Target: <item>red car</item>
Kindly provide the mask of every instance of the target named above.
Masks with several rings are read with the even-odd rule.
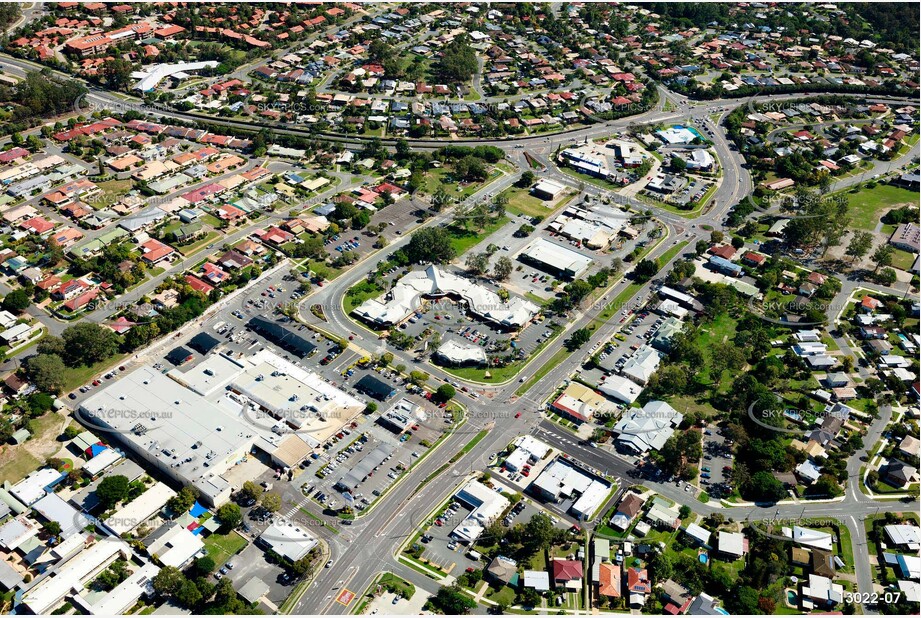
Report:
[[[515,417],[516,419],[521,417],[522,413],[519,411],[520,412],[516,413]]]

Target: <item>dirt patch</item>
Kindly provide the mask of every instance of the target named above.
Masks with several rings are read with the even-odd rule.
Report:
[[[31,421],[35,433],[28,441],[20,445],[5,445],[0,452],[0,477],[12,483],[18,482],[30,472],[41,466],[47,458],[57,455],[62,450],[63,446],[57,439],[69,422],[69,418],[53,412],[49,412]]]

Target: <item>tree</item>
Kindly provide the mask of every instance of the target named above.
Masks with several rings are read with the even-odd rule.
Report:
[[[12,291],[4,297],[2,304],[3,309],[15,314],[19,314],[25,311],[31,303],[30,295],[24,290],[20,288]]]
[[[473,253],[468,255],[466,259],[465,264],[469,272],[476,275],[481,275],[488,269],[489,263],[489,256],[485,253]]]
[[[430,597],[426,605],[431,607],[440,613],[447,615],[466,615],[477,606],[476,602],[461,591],[456,583],[451,586],[441,586],[435,596]]]
[[[498,258],[493,270],[494,277],[498,280],[506,280],[511,274],[514,268],[513,263],[509,257],[505,256],[502,256]]]
[[[556,537],[556,531],[550,518],[541,512],[531,517],[524,527],[525,537],[528,543],[533,544],[536,548],[549,549]]]
[[[616,276],[623,272],[624,266],[623,258],[616,257],[612,259],[610,269],[612,276]]]
[[[197,498],[197,493],[193,488],[186,486],[181,489],[179,493],[174,496],[167,501],[167,506],[175,515],[180,515],[189,511],[193,506]]]
[[[175,595],[177,601],[185,607],[191,609],[198,605],[202,600],[202,595],[195,583],[191,580],[185,579],[181,584]]]
[[[241,492],[244,496],[253,500],[258,500],[261,498],[263,491],[262,487],[252,481],[245,481],[242,486]]]
[[[59,337],[52,335],[47,335],[39,341],[37,348],[38,354],[52,354],[63,358],[65,351],[65,341]]]
[[[751,499],[771,502],[775,502],[785,497],[786,495],[783,485],[770,471],[762,470],[752,475],[746,487],[749,491]],[[752,440],[752,445],[756,442]]]
[[[530,187],[535,183],[536,179],[536,175],[531,171],[524,171],[521,176],[518,185],[524,187]]]
[[[206,576],[211,574],[215,570],[216,566],[214,559],[209,556],[204,556],[195,560],[193,568],[195,572],[202,576]]]
[[[91,365],[111,357],[117,352],[119,343],[118,337],[112,329],[90,322],[81,322],[64,330],[61,336],[65,343],[65,360],[69,366]]]
[[[129,488],[129,482],[128,478],[122,475],[105,476],[96,488],[96,496],[103,508],[108,509],[112,508],[127,496]]]
[[[712,230],[710,236],[710,243],[713,245],[721,243],[724,239],[724,232],[717,230]]]
[[[270,512],[277,512],[281,507],[281,499],[280,495],[274,492],[269,492],[262,495],[261,506]]]
[[[893,246],[883,243],[876,249],[871,258],[875,264],[874,272],[878,271],[881,267],[891,266],[894,252]]]
[[[227,503],[220,507],[216,512],[217,518],[220,522],[225,533],[235,528],[241,524],[243,519],[239,506],[233,503]]]
[[[411,383],[417,386],[421,386],[427,382],[429,378],[429,374],[423,371],[415,370],[410,372],[409,378]]]
[[[657,582],[662,582],[671,578],[674,574],[674,566],[671,558],[665,552],[661,552],[654,555],[649,564],[649,570],[653,580]]]
[[[706,240],[700,239],[695,244],[695,251],[698,256],[703,254],[709,249],[710,245]]]
[[[636,265],[634,272],[634,279],[638,282],[643,283],[649,280],[657,274],[659,270],[659,264],[654,260],[644,259]]]
[[[581,328],[574,331],[566,341],[565,345],[568,350],[573,351],[577,349],[586,343],[591,339],[591,332],[586,328]]]
[[[23,364],[26,375],[38,389],[55,395],[63,390],[65,383],[64,377],[66,368],[61,358],[52,354],[40,354],[26,358]]]
[[[178,568],[171,566],[163,566],[160,570],[154,577],[152,581],[153,587],[158,594],[165,595],[172,595],[177,592],[185,579],[182,573]]]
[[[48,521],[42,524],[42,528],[49,534],[53,536],[58,536],[61,532],[61,525],[57,521]]]
[[[474,49],[469,45],[467,35],[456,37],[453,41],[443,48],[442,55],[434,68],[437,76],[449,83],[458,83],[467,81],[475,74],[478,68],[478,63]]]
[[[689,506],[683,504],[679,510],[679,516],[681,519],[685,519],[690,516],[692,512]]]
[[[448,384],[442,384],[437,390],[433,399],[440,403],[441,402],[446,402],[453,398],[456,394],[456,390],[452,385]]]
[[[848,256],[852,258],[852,262],[862,258],[867,254],[872,247],[874,237],[872,233],[865,231],[855,231],[845,252]]]
[[[413,233],[405,249],[405,254],[410,263],[421,263],[425,262],[442,263],[451,261],[457,253],[451,243],[451,237],[445,229],[440,227],[420,229]]]

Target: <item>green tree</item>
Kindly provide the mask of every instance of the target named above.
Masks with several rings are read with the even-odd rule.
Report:
[[[253,500],[258,500],[261,498],[263,491],[262,487],[252,481],[245,481],[242,486],[241,492],[244,496]]]
[[[439,402],[444,402],[448,401],[453,398],[456,394],[456,390],[452,385],[448,384],[443,384],[437,388],[434,398]]]
[[[659,265],[655,260],[643,259],[636,266],[634,270],[634,279],[638,282],[643,283],[650,280],[653,277],[659,272]]]
[[[894,250],[892,246],[884,243],[879,246],[872,255],[872,259],[875,264],[874,272],[878,271],[881,267],[891,266],[894,253]]]
[[[129,489],[129,482],[128,478],[122,475],[105,476],[97,487],[95,492],[97,498],[104,509],[109,509],[113,507],[121,501],[127,496]]]
[[[573,351],[579,348],[588,342],[591,338],[591,332],[586,328],[582,328],[572,332],[572,333],[565,343],[566,348],[570,351]]]
[[[261,506],[270,512],[277,512],[281,507],[281,499],[280,495],[274,492],[267,492],[262,497],[261,502]]]
[[[178,590],[175,595],[176,600],[182,605],[189,609],[195,608],[202,600],[202,594],[194,582],[185,578],[182,582]]]
[[[25,311],[31,303],[31,299],[28,293],[24,290],[20,288],[12,291],[4,297],[2,304],[2,308],[10,312],[10,313],[19,314]]]
[[[243,519],[240,507],[233,503],[228,503],[221,506],[216,513],[217,519],[221,522],[222,528],[225,533],[238,527],[242,522]]]
[[[167,501],[167,506],[174,514],[179,515],[186,513],[193,507],[197,498],[197,493],[193,488],[186,486],[181,489],[178,493]]]
[[[477,605],[471,598],[462,592],[456,583],[451,586],[441,586],[436,594],[429,599],[425,605],[432,608],[437,612],[448,615],[465,615],[470,613]]]
[[[872,247],[874,237],[872,233],[858,230],[854,232],[850,242],[845,252],[848,256],[852,258],[852,262],[862,258],[867,254]]]
[[[498,259],[493,269],[494,276],[497,280],[504,281],[509,277],[514,269],[513,263],[509,257],[505,256],[498,257]]]
[[[194,562],[193,568],[196,573],[201,576],[206,576],[211,574],[215,570],[216,566],[214,559],[209,556],[204,556],[196,559]]]
[[[452,244],[450,235],[444,228],[435,227],[433,228],[424,228],[413,233],[405,249],[405,254],[410,263],[421,263],[425,262],[440,263],[449,262],[456,256],[456,252]]]
[[[485,253],[470,253],[465,260],[465,264],[469,272],[476,275],[481,275],[489,268],[489,256]]]
[[[27,376],[35,385],[39,389],[48,393],[57,394],[61,392],[65,385],[65,374],[66,368],[62,360],[59,356],[51,354],[39,354],[29,357],[22,363]]]
[[[65,361],[70,366],[91,365],[111,357],[117,352],[119,343],[118,337],[113,330],[104,326],[90,322],[81,322],[64,330],[61,336],[65,343]]]
[[[158,594],[170,596],[177,592],[185,579],[182,573],[178,568],[171,566],[163,566],[160,570],[154,577],[152,581],[153,587]]]

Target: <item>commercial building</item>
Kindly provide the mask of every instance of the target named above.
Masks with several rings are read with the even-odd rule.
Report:
[[[533,465],[537,463],[547,456],[551,450],[549,446],[529,435],[519,436],[513,443],[515,448],[512,452],[506,459],[503,465],[509,470],[516,472],[520,470],[524,465]]]
[[[556,459],[547,466],[530,486],[530,491],[542,499],[556,503],[571,502],[568,508],[568,512],[581,519],[589,519],[603,503],[611,489],[610,484],[592,476],[588,473],[560,459]]]
[[[580,278],[592,264],[592,259],[576,251],[543,238],[537,238],[518,256],[521,261],[535,265],[556,275],[571,279]]]
[[[650,401],[641,409],[632,409],[613,427],[613,431],[619,434],[616,441],[616,445],[618,449],[634,454],[642,454],[650,450],[657,450],[661,448],[672,434],[677,426],[681,423],[683,416],[668,404],[661,401]]]
[[[296,331],[292,330],[273,320],[260,316],[256,316],[249,320],[247,327],[281,348],[301,358],[308,356],[316,349],[315,345]]]
[[[487,356],[485,351],[481,346],[470,344],[466,344],[455,339],[446,339],[439,347],[436,352],[436,355],[447,364],[456,366],[471,365],[484,365],[487,361]]]
[[[356,390],[381,401],[387,400],[396,392],[392,385],[369,374],[362,377],[355,385]]]
[[[317,539],[305,529],[295,524],[285,521],[275,521],[257,538],[260,545],[293,562],[297,561],[306,556],[318,543]]]
[[[105,521],[106,525],[118,536],[131,532],[149,519],[163,508],[171,497],[175,496],[176,492],[164,483],[158,482],[142,494],[121,508]]]
[[[472,544],[477,540],[487,526],[498,518],[510,504],[509,500],[499,493],[477,481],[469,481],[454,497],[473,511],[452,531],[451,536],[465,543]]]
[[[604,376],[602,380],[597,386],[598,390],[611,397],[628,405],[633,403],[643,391],[643,387],[628,379],[613,373],[612,375]]]
[[[602,395],[581,383],[571,382],[551,405],[553,410],[578,423],[590,422],[595,418],[616,412],[616,406]]]
[[[554,200],[565,190],[564,186],[552,180],[542,179],[531,189],[531,192],[534,196],[544,200]]]
[[[627,360],[622,369],[622,375],[628,378],[640,386],[645,386],[658,367],[661,361],[661,357],[658,351],[648,346],[643,346],[635,352],[635,354]]]
[[[132,78],[141,80],[134,85],[133,89],[143,92],[148,92],[154,90],[160,82],[168,78],[179,80],[188,79],[189,73],[208,68],[214,68],[218,66],[218,61],[202,61],[198,62],[163,63],[152,65],[141,71],[136,71],[131,74]]]
[[[355,315],[377,326],[390,326],[398,324],[408,318],[421,308],[425,299],[449,296],[465,302],[470,313],[505,330],[518,330],[530,322],[540,309],[536,304],[518,297],[511,297],[506,303],[490,288],[432,265],[424,269],[407,273],[382,299],[370,299],[354,310]]]
[[[921,241],[921,227],[914,223],[903,223],[897,227],[890,237],[889,243],[898,248],[915,253],[919,253],[919,241]]]
[[[410,424],[416,420],[416,416],[420,409],[420,407],[404,397],[395,403],[393,407],[380,415],[376,420],[378,424],[397,434],[403,433]]]
[[[75,556],[60,561],[42,575],[41,579],[22,595],[22,606],[35,614],[49,614],[67,600],[82,613],[91,615],[102,614],[119,614],[133,606],[144,591],[149,581],[159,572],[159,568],[134,556],[129,546],[119,539],[110,537],[86,537],[84,547]],[[131,576],[102,597],[92,594],[88,587],[103,570],[116,560],[130,560]],[[89,600],[95,597],[95,603]]]

